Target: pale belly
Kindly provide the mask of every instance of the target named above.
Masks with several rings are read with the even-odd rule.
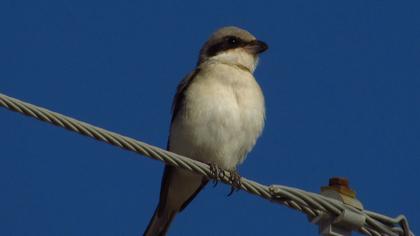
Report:
[[[264,99],[260,89],[251,74],[244,74],[238,71],[237,78],[230,77],[228,82],[224,77],[211,79],[204,77],[198,77],[196,81],[190,86],[186,94],[186,102],[185,109],[174,121],[171,128],[171,134],[170,138],[171,150],[182,155],[207,163],[213,163],[224,169],[234,169],[237,165],[243,161],[247,154],[253,147],[264,126]]]

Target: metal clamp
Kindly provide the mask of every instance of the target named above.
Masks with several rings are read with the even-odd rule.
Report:
[[[352,207],[343,210],[339,216],[326,213],[322,213],[316,217],[308,219],[310,222],[319,225],[319,231],[321,235],[328,236],[351,236],[352,231],[360,229],[364,224],[366,220],[366,216],[362,213],[363,207],[360,201],[356,199],[356,195],[354,191],[349,188],[348,180],[341,178],[336,177],[330,179],[329,186],[321,187],[321,195],[331,198],[344,203],[344,204]]]

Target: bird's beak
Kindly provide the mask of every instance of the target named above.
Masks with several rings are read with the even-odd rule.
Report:
[[[244,47],[249,53],[254,54],[259,54],[267,50],[268,49],[268,45],[264,42],[259,40],[254,40],[250,42]]]

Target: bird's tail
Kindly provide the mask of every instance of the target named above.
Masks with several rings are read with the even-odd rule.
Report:
[[[164,212],[160,211],[159,206],[156,209],[154,214],[150,221],[148,226],[145,231],[143,235],[146,236],[165,236],[168,230],[170,225],[176,214],[176,211],[166,212]]]

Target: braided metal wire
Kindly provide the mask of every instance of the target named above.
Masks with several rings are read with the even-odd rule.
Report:
[[[19,100],[0,93],[0,106],[4,107],[8,109],[37,119],[66,129],[127,150],[141,154],[177,167],[201,174],[211,179],[216,179],[228,184],[232,185],[229,172],[222,170],[221,175],[215,176],[209,165],[191,159],[162,149],[145,143],[89,124],[63,115]],[[269,200],[273,202],[280,203],[288,207],[305,213],[309,218],[313,218],[323,214],[328,214],[333,217],[339,216],[344,210],[349,209],[365,216],[366,220],[364,224],[358,231],[363,234],[373,236],[385,235],[394,236],[414,236],[409,228],[407,219],[403,215],[393,218],[365,210],[361,211],[336,200],[313,193],[298,189],[280,185],[267,186],[242,177],[240,189]]]

